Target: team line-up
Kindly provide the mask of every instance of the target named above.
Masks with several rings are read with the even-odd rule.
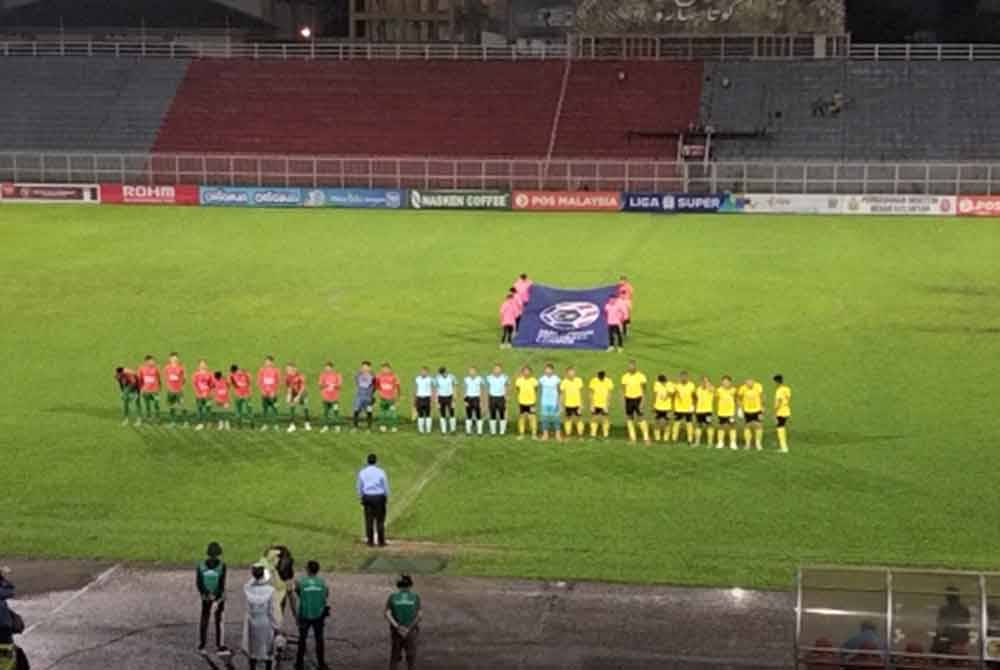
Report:
[[[234,421],[237,427],[297,431],[297,415],[301,410],[304,430],[312,430],[306,376],[291,362],[281,372],[269,355],[254,378],[238,364],[230,365],[228,374],[211,370],[205,360],[200,360],[190,379],[195,401],[193,418],[182,401],[188,375],[175,352],[161,369],[153,356],[147,356],[136,370],[118,366],[115,375],[121,394],[125,426],[135,410],[135,426],[145,420],[159,422],[161,385],[165,387],[170,426],[187,425],[193,419],[196,431],[214,424],[219,430],[230,430]],[[683,442],[725,448],[738,449],[738,422],[742,423],[743,448],[763,449],[764,390],[761,384],[750,377],[738,385],[726,374],[716,386],[705,376],[697,385],[684,370],[674,380],[660,373],[651,385],[632,360],[619,380],[629,442]],[[583,414],[585,390],[589,393],[589,438],[611,436],[610,411],[615,383],[602,369],[585,383],[572,366],[560,377],[549,362],[539,377],[526,365],[512,381],[497,363],[485,377],[471,366],[461,382],[466,434],[483,435],[487,416],[490,435],[507,434],[507,398],[513,392],[518,409],[517,438],[548,439],[587,435]],[[380,431],[397,432],[402,383],[387,362],[376,373],[366,360],[353,375],[352,429],[357,430],[363,417],[369,430],[374,427],[376,407]],[[419,434],[433,433],[432,407],[436,406],[441,434],[456,433],[455,398],[460,382],[443,366],[434,375],[424,366],[413,380],[413,415]],[[344,377],[327,361],[317,380],[322,404],[321,432],[341,431],[340,398]],[[791,413],[791,390],[781,375],[775,375],[773,409],[776,420],[776,435],[780,452],[788,451],[787,426]],[[282,385],[289,416],[286,427],[279,414],[278,399]],[[645,417],[643,406],[648,395],[654,408],[652,428]],[[258,413],[251,404],[254,385],[261,399]]]

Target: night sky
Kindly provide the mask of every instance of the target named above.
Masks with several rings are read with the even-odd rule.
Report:
[[[900,42],[911,41],[913,36],[922,32],[929,38],[944,42],[1000,42],[998,14],[977,12],[981,0],[847,0],[848,28],[856,42]],[[984,6],[1000,3],[983,2]]]

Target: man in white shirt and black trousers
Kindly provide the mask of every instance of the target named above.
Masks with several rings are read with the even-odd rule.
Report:
[[[357,479],[357,493],[364,510],[365,526],[367,545],[371,547],[375,545],[375,531],[377,530],[379,546],[386,546],[385,527],[385,521],[389,488],[386,473],[376,465],[377,459],[376,454],[369,454],[367,458],[367,466],[360,470]]]

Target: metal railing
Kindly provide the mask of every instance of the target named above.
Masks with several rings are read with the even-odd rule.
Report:
[[[842,194],[987,195],[1000,194],[1000,163],[907,163],[679,162],[635,160],[447,158],[331,156],[220,155],[107,153],[0,152],[0,181],[56,183],[201,184],[241,186],[366,187],[444,189],[582,189],[657,192]]]
[[[151,38],[127,38],[116,41],[68,38],[53,40],[0,40],[0,56],[38,57],[43,56],[87,57],[99,56],[163,58],[238,58],[292,60],[532,60],[571,58],[581,60],[676,60],[751,61],[841,59],[860,61],[1000,61],[1000,44],[854,44],[848,35],[781,34],[699,36],[698,35],[572,35],[563,43],[537,43],[501,45],[476,45],[445,43],[387,43],[324,41],[281,43],[259,43],[217,39],[168,41]]]

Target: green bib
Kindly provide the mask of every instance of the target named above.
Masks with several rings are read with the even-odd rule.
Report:
[[[221,581],[224,569],[224,563],[220,560],[218,564],[213,568],[209,568],[206,561],[200,561],[198,568],[201,577],[202,583],[206,591],[212,594],[219,594]]]
[[[410,626],[415,619],[420,606],[420,599],[418,595],[411,591],[405,591],[401,590],[390,595],[387,606],[396,622],[402,626]]]
[[[324,580],[317,576],[305,576],[297,579],[296,590],[299,597],[299,618],[305,620],[316,620],[321,618],[327,603],[328,589]]]

